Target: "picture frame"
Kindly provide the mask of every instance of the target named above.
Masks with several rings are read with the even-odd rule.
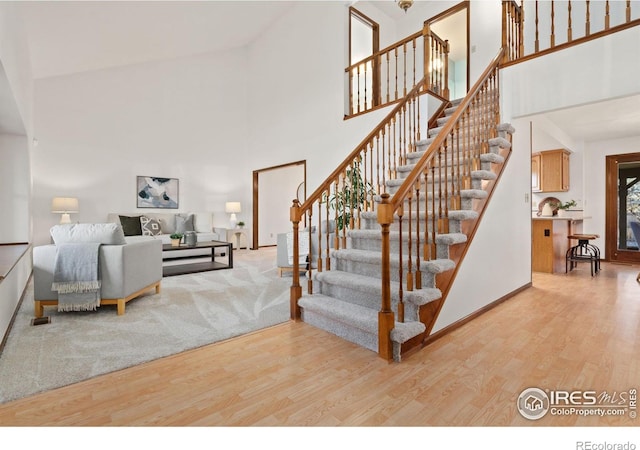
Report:
[[[173,178],[146,176],[137,176],[136,183],[136,190],[137,208],[177,209],[179,206],[179,179]]]

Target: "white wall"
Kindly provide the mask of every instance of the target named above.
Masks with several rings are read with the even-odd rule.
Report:
[[[615,98],[623,97],[640,93],[640,77],[628,75],[640,72],[640,27],[634,27],[606,37],[594,40],[538,58],[509,67],[505,71],[505,77],[510,78],[512,89],[503,95],[513,96],[513,117],[520,117]],[[625,70],[618,70],[623,60]],[[594,62],[594,55],[598,55],[600,59]]]
[[[33,88],[27,38],[17,13],[11,3],[4,3],[0,9],[0,68],[3,72],[0,77],[3,83],[2,92],[6,92],[7,97],[3,99],[3,114],[10,114],[11,121],[22,122],[22,127],[11,131],[18,134],[7,134],[0,136],[0,159],[3,163],[0,167],[0,206],[5,211],[11,211],[0,226],[0,243],[21,242],[31,242],[30,205],[31,173],[30,168],[30,149],[33,112]]]
[[[0,244],[7,243],[26,243],[30,241],[30,219],[29,202],[31,182],[30,177],[28,145],[26,136],[0,134],[0,184],[0,205],[7,214],[4,220],[0,220]]]
[[[209,54],[36,80],[35,131],[39,144],[34,150],[32,170],[34,181],[33,196],[34,242],[41,243],[48,240],[48,229],[60,219],[50,212],[51,198],[57,196],[79,197],[80,213],[72,216],[72,221],[89,222],[105,221],[109,212],[136,212],[136,175],[179,178],[179,211],[213,211],[215,226],[228,227],[228,217],[224,212],[225,201],[240,201],[250,212],[252,175],[251,158],[246,158],[248,125],[246,116],[247,102],[246,53],[240,49],[226,53]]]

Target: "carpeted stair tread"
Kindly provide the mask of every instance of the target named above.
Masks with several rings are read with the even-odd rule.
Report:
[[[378,310],[373,309],[350,303],[322,294],[317,293],[310,296],[305,294],[299,299],[298,303],[301,308],[310,310],[332,318],[332,319],[361,329],[373,334],[377,334],[378,330]]]
[[[341,286],[347,286],[353,289],[381,298],[382,292],[381,279],[335,270],[323,272],[316,272],[313,277],[319,282]],[[405,302],[409,302],[420,306],[441,298],[441,291],[436,288],[424,288],[416,290],[404,292],[403,298]],[[399,298],[399,287],[398,283],[391,281],[391,300],[397,302]],[[380,302],[375,302],[375,311],[379,310]]]
[[[467,236],[462,233],[447,233],[445,234],[440,234],[436,235],[436,243],[449,245],[467,242]],[[381,230],[371,230],[361,229],[359,230],[352,230],[348,233],[350,237],[360,239],[372,239],[381,240]],[[398,232],[391,232],[389,235],[390,241],[399,240]],[[408,232],[403,232],[403,240],[406,240],[408,236]]]
[[[396,322],[395,327],[391,331],[390,335],[391,341],[396,343],[401,344],[426,331],[426,326],[422,322],[416,321],[409,321],[404,323]]]
[[[355,262],[370,264],[380,264],[381,257],[380,252],[354,249],[331,250],[331,257],[333,258],[347,260]],[[447,259],[435,259],[437,260],[421,261],[420,267],[422,272],[438,273],[442,273],[446,271],[451,270],[455,267],[455,263],[451,260]],[[390,263],[392,267],[398,267],[399,258],[397,254],[390,254]],[[403,259],[408,261],[408,256],[404,255]]]
[[[464,199],[486,199],[488,195],[487,191],[480,189],[466,189],[460,191],[460,196]],[[377,219],[377,211],[367,211],[365,212],[361,212],[361,216],[363,219],[372,220]],[[382,201],[382,197],[377,194],[374,198],[374,203],[379,203]],[[431,198],[431,191],[427,192],[429,198]],[[406,200],[405,203],[406,203],[410,200]],[[437,194],[435,198],[438,198]]]
[[[415,165],[419,159],[423,156],[427,149],[423,150],[420,150],[409,153],[407,155],[408,164],[404,165],[398,166],[397,171],[410,171]],[[481,162],[501,163],[504,162],[504,157],[492,152],[487,153],[481,153],[480,158]],[[450,157],[447,162],[447,166],[451,166],[452,162],[458,163],[457,157],[454,162]]]
[[[495,137],[497,138],[492,138],[488,140],[488,143],[490,147],[499,147],[505,149],[509,149],[513,146],[512,145],[508,140],[503,137]]]
[[[449,233],[445,234],[440,234],[436,236],[436,244],[452,245],[466,243],[468,238],[465,234],[461,233]]]
[[[316,294],[312,296],[303,295],[298,302],[301,308],[323,315],[343,324],[358,328],[372,334],[378,334],[378,310],[376,310],[349,303],[342,300],[321,294]],[[393,342],[402,343],[418,335],[426,330],[425,325],[420,322],[414,321],[408,321],[403,323],[395,321],[394,328],[391,332],[391,338]]]
[[[498,177],[494,172],[486,170],[475,170],[471,172],[471,178],[478,180],[494,180]],[[391,179],[385,181],[386,186],[390,188],[399,187],[404,183],[405,179],[401,178]],[[436,175],[436,182],[439,182],[440,178],[445,178],[444,173],[442,176]],[[428,181],[430,184],[431,180],[431,176],[429,176]],[[446,174],[447,178],[450,174]],[[449,182],[453,181],[449,179]]]
[[[474,220],[478,218],[480,214],[476,211],[470,210],[449,210],[448,215],[449,219],[457,220],[461,221],[466,220]]]

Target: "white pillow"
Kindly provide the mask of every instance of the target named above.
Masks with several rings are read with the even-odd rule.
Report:
[[[212,213],[194,213],[194,228],[196,232],[204,232],[208,233],[212,232],[213,228],[213,220]]]
[[[106,223],[88,224],[85,223],[81,224],[63,224],[53,226],[50,230],[51,235],[55,244],[72,243],[98,243],[106,245],[122,245],[126,244],[124,233],[121,225],[113,223]]]

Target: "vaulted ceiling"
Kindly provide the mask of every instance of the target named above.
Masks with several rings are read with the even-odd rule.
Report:
[[[137,63],[240,48],[255,40],[292,8],[298,6],[302,1],[216,1],[50,1],[14,1],[24,21],[29,45],[33,76],[37,79]],[[637,135],[640,128],[640,95],[546,114],[550,119],[575,139],[588,141],[612,137]],[[19,117],[0,106],[0,132],[17,132],[21,127]],[[398,18],[406,14],[391,0],[373,2],[387,15]],[[6,83],[1,83],[4,73],[0,73],[0,101],[11,96]],[[345,6],[355,2],[344,1]]]

